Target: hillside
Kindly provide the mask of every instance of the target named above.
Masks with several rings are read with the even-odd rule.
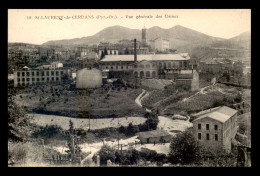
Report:
[[[224,40],[224,39],[212,37],[207,35],[185,27],[178,25],[168,29],[163,29],[157,26],[152,27],[147,30],[147,40],[153,39],[158,37],[162,37],[170,40],[171,48],[177,48],[181,46],[194,45],[203,45],[211,43],[214,41]],[[84,37],[80,38],[63,40],[49,41],[42,45],[62,45],[75,44],[73,45],[80,44],[86,44],[90,45],[93,44],[97,44],[102,41],[105,41],[113,43],[123,39],[132,39],[136,38],[137,40],[141,40],[141,30],[136,29],[132,29],[120,26],[111,26],[113,27],[108,27],[102,30],[96,34],[92,36]]]

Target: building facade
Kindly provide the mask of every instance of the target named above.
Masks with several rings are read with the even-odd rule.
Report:
[[[161,38],[157,38],[153,40],[150,40],[150,44],[152,49],[156,51],[168,51],[170,48],[170,41],[166,39]]]
[[[33,84],[45,82],[60,82],[63,74],[68,73],[68,71],[64,69],[48,70],[50,69],[25,69],[23,70],[15,71],[14,74],[14,87],[30,85],[31,84]]]
[[[189,58],[182,57],[181,55],[177,54],[154,54],[150,55],[146,54],[148,55],[137,55],[137,62],[135,62],[139,64],[136,65],[134,61],[134,55],[106,55],[101,61],[100,60],[102,69],[107,69],[117,71],[135,71],[135,68],[138,72],[142,71],[146,71],[150,69],[150,71],[154,71],[155,67],[157,69],[189,69]],[[144,62],[142,61],[147,61],[148,66],[146,67],[142,66],[142,64],[138,62]]]
[[[193,121],[193,132],[194,136],[199,142],[201,144],[207,148],[216,151],[223,150],[227,152],[231,152],[231,143],[232,141],[235,137],[237,130],[237,110],[224,106],[220,107],[219,107],[201,112],[195,115],[198,118]]]
[[[140,140],[142,144],[147,144],[152,143],[150,144],[157,143],[167,143],[171,141],[172,137],[169,133],[164,130],[154,130],[152,131],[140,132],[138,133],[138,137]]]

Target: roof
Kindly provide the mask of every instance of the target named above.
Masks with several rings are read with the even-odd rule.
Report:
[[[168,136],[171,135],[167,132],[163,130],[155,130],[151,131],[141,132],[138,133],[139,137],[147,138],[154,137]]]
[[[237,110],[230,108],[226,106],[221,106],[223,107],[219,107],[209,110],[211,109],[206,110],[201,112],[194,116],[198,116],[198,118],[194,120],[194,121],[202,119],[207,117],[218,121],[222,123],[224,123],[231,117],[238,112],[237,111]]]
[[[189,58],[185,58],[183,57],[179,54],[150,54],[146,55],[137,55],[137,61],[147,60],[148,61],[163,61],[180,60],[189,60]],[[134,55],[106,55],[101,61],[101,62],[116,61],[134,61]]]

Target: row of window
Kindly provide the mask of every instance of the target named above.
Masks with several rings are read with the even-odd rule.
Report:
[[[42,72],[37,71],[37,72],[17,72],[17,75],[18,77],[22,75],[23,76],[25,76],[25,73],[26,73],[26,76],[30,76],[31,74],[31,76],[35,76],[35,73],[36,73],[36,76],[39,76],[41,72],[41,75],[41,76],[45,76],[45,72]],[[51,74],[53,77],[55,72],[53,71],[52,71],[46,71],[46,75],[49,76]],[[59,71],[56,71],[56,75],[58,76],[59,75]],[[60,71],[61,76],[63,73],[63,71]]]
[[[206,135],[206,140],[210,140],[210,136],[208,132]],[[214,137],[215,141],[218,141],[218,134],[215,134]],[[201,140],[202,136],[202,134],[200,133],[198,133],[198,139]]]
[[[26,78],[26,81],[29,82],[30,82],[30,80],[33,82],[36,80],[38,82],[40,81],[40,78],[36,78],[36,79],[35,78],[31,78],[31,80],[30,78]],[[51,79],[48,77],[45,79],[46,78],[41,78],[41,81],[46,81],[44,80],[48,81],[50,80],[54,81],[55,79],[53,76]],[[18,83],[21,82],[22,79],[22,82],[25,82],[25,78],[20,79],[19,77],[18,80],[17,78]],[[57,78],[56,76],[56,81],[59,81],[60,80],[58,76]]]
[[[113,66],[109,66],[111,67],[109,68],[113,70],[115,68]],[[115,69],[118,69],[120,67],[116,66]],[[106,65],[106,69],[109,69],[108,65],[107,67]],[[124,69],[123,65],[122,67],[121,65],[121,69]],[[128,66],[126,66],[126,69],[128,69]]]
[[[206,130],[209,130],[210,126],[209,128],[209,124],[206,124]],[[218,125],[214,125],[214,129],[217,130],[218,130]],[[198,129],[201,130],[201,124],[198,124]]]

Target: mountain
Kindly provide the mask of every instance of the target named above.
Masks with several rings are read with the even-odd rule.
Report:
[[[175,49],[180,52],[184,52],[187,50],[195,48],[193,47],[203,46],[222,47],[241,48],[241,41],[247,41],[247,34],[242,34],[236,37],[230,39],[226,39],[214,37],[210,36],[188,28],[178,25],[168,29],[164,29],[157,26],[152,27],[147,29],[147,41],[160,37],[170,40],[170,48]],[[141,39],[141,30],[136,29],[132,29],[116,25],[116,26],[107,27],[99,32],[92,36],[85,37],[72,39],[51,41],[41,44],[44,45],[88,45],[97,44],[103,41],[113,43],[115,43],[123,39],[133,39],[135,38],[140,41]]]

